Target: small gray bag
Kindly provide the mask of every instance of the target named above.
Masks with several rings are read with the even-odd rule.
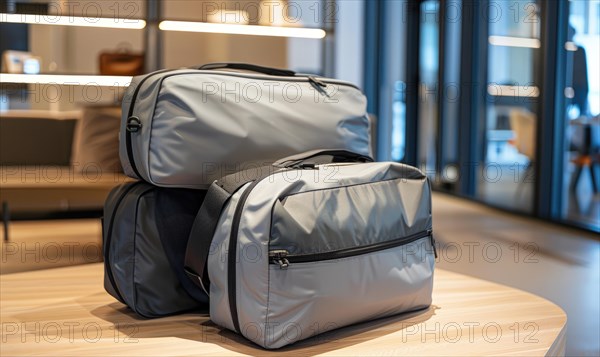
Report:
[[[208,305],[208,297],[203,290],[193,283],[185,273],[183,264],[187,243],[194,220],[206,194],[206,190],[177,189],[161,188],[139,181],[116,186],[111,192],[105,202],[103,226],[104,285],[107,292],[141,316],[149,318],[165,316],[192,310],[205,309]]]
[[[134,78],[123,99],[119,154],[124,171],[130,177],[142,179],[157,186],[206,189],[216,179],[230,173],[273,162],[278,158],[320,148],[325,144],[332,148],[349,150],[370,156],[369,120],[366,114],[366,98],[356,86],[347,82],[299,74],[289,71],[244,64],[206,64],[197,68],[158,71]]]
[[[363,156],[336,150],[299,155],[276,162],[273,167],[265,167],[230,175],[212,184],[193,226],[186,253],[186,268],[191,277],[210,294],[210,318],[218,324],[243,335],[264,348],[278,348],[329,330],[364,321],[428,307],[431,303],[435,248],[432,232],[430,184],[426,176],[416,168],[392,162],[339,163],[343,161],[370,161]],[[332,164],[317,165],[323,154],[332,158]]]

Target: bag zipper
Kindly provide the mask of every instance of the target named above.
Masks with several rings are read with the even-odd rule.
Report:
[[[271,175],[267,175],[265,178],[254,180],[242,194],[235,209],[232,221],[232,226],[229,241],[228,251],[227,274],[228,298],[230,311],[235,331],[240,332],[239,319],[237,309],[236,284],[237,243],[239,226],[244,205],[251,191],[264,179]]]
[[[106,269],[107,274],[110,282],[118,296],[119,300],[125,304],[125,301],[117,286],[115,281],[110,263],[109,254],[113,228],[116,215],[118,209],[126,195],[135,187],[137,187],[140,182],[137,182],[132,184],[121,193],[117,200],[110,218],[105,241],[104,242],[104,262]]]
[[[307,76],[309,83],[321,94],[327,96],[329,96],[325,89],[327,86],[327,84],[313,76]]]
[[[301,263],[316,262],[339,259],[361,255],[372,253],[397,247],[408,244],[423,238],[430,237],[435,256],[437,259],[435,244],[433,237],[432,230],[427,230],[409,236],[382,242],[362,246],[343,249],[327,252],[307,254],[290,255],[288,250],[283,249],[271,250],[269,253],[269,260],[270,264],[278,265],[280,269],[287,269],[293,263]]]
[[[235,331],[240,331],[239,320],[237,308],[236,286],[237,244],[239,227],[244,206],[247,199],[252,190],[263,180],[269,177],[273,174],[293,170],[294,168],[283,169],[277,170],[261,178],[254,180],[242,194],[236,206],[233,216],[228,248],[227,275],[227,286],[229,306],[231,316]]]

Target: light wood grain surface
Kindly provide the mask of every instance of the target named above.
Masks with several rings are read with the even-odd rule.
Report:
[[[58,212],[84,210],[101,210],[108,193],[116,186],[133,180],[118,172],[94,171],[95,167],[93,163],[88,166],[77,165],[77,167],[59,166],[0,166],[0,202],[7,202],[11,213]],[[81,172],[82,167],[88,167],[88,171]]]
[[[119,184],[135,181],[121,173],[98,170],[98,164],[94,163],[88,163],[75,166],[46,166],[42,165],[32,166],[0,166],[0,182],[3,191],[21,189],[21,190],[32,189],[109,189]]]
[[[0,250],[1,254],[0,269],[0,274],[7,274],[27,271],[62,267],[102,261],[102,246],[101,223],[100,219],[81,219],[63,220],[11,221],[8,228],[10,240],[5,242],[4,235],[4,229],[0,229]]]
[[[564,355],[566,315],[559,307],[537,296],[505,286],[438,269],[435,276],[433,305],[427,310],[361,324],[333,331],[276,351],[267,351],[253,345],[242,338],[211,323],[206,315],[190,314],[150,320],[138,318],[106,293],[102,288],[103,270],[101,263],[4,275],[0,276],[0,304],[2,327],[2,356],[25,355],[51,355],[146,356],[169,355],[185,356],[212,355],[317,355],[424,355],[428,356],[503,355],[523,356]]]

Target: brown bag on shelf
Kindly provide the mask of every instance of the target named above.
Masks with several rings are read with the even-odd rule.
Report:
[[[114,51],[109,51],[101,52],[99,56],[99,66],[100,74],[105,75],[111,75],[134,76],[144,74],[144,54],[131,52],[127,47],[120,46]]]

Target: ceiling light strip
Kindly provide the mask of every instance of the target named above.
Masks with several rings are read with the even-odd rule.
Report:
[[[270,26],[247,25],[216,23],[195,22],[181,21],[162,21],[159,25],[160,29],[166,31],[196,32],[205,33],[233,34],[244,35],[283,37],[305,38],[320,39],[326,37],[326,33],[323,29],[309,28]]]
[[[45,15],[23,14],[14,14],[0,13],[0,23],[17,23],[28,24],[51,25],[68,26],[91,27],[130,29],[143,29],[146,25],[146,21],[139,19],[105,18],[85,17],[79,17],[64,15]]]
[[[96,75],[69,75],[47,74],[18,74],[0,73],[0,83],[12,83],[35,84],[54,84],[80,86],[84,85],[93,86],[118,87],[127,87],[131,83],[132,77],[130,76],[118,76]]]

